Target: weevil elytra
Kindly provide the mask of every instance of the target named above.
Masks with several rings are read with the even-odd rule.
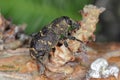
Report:
[[[40,72],[42,74],[44,73],[44,69],[45,69],[43,61],[47,59],[48,59],[49,53],[55,46],[59,41],[61,39],[61,35],[62,35],[67,38],[68,36],[69,28],[71,27],[73,29],[79,28],[80,26],[79,24],[70,18],[66,16],[62,16],[62,17],[57,18],[51,22],[51,23],[44,27],[43,28],[42,30],[34,34],[33,34],[30,46],[30,54],[34,59],[35,57],[36,61],[39,61],[41,65]]]

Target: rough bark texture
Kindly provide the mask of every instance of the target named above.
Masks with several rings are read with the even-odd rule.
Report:
[[[92,37],[94,40],[93,32],[95,31],[96,27],[96,23],[98,22],[98,18],[100,14],[104,9],[102,8],[98,8],[92,5],[88,5],[90,6],[85,6],[85,7],[82,12],[83,18],[79,23],[81,24],[81,28],[72,32],[72,35],[83,42],[83,43],[80,42],[75,40],[71,40],[67,39],[66,41],[68,42],[68,47],[65,47],[64,44],[60,46],[55,46],[55,51],[53,52],[52,50],[50,53],[50,60],[46,60],[44,63],[46,68],[45,73],[44,75],[39,75],[39,73],[40,65],[36,63],[36,61],[31,58],[29,54],[29,39],[31,39],[30,37],[24,34],[24,29],[23,27],[17,28],[17,26],[11,24],[10,21],[5,20],[1,15],[0,20],[0,67],[0,79],[3,80],[86,80],[86,74],[87,74],[91,64],[94,60],[100,57],[102,57],[106,59],[109,63],[110,64],[114,64],[120,68],[120,43],[99,43],[91,42],[88,44],[85,43],[88,42],[90,37]],[[117,79],[113,76],[109,76],[108,78],[99,78],[101,79],[90,78],[90,80],[120,80],[120,74]]]

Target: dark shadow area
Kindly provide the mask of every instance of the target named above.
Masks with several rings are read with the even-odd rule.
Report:
[[[101,27],[99,31],[98,33],[97,31],[96,38],[97,36],[97,41],[108,41],[106,42],[113,41],[118,41],[116,42],[120,41],[120,0],[95,0],[94,4],[99,7],[105,7],[106,9],[106,11],[105,12],[101,14],[99,24],[100,28]]]

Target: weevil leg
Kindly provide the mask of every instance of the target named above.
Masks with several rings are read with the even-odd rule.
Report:
[[[43,61],[45,65],[45,62],[49,60],[49,52],[46,52],[43,58]]]
[[[45,72],[44,60],[44,56],[46,55],[40,55],[41,53],[45,54],[44,50],[43,52],[42,50],[39,54],[38,52],[38,55],[36,55],[37,60],[36,60],[38,65],[40,66],[39,71],[40,75],[44,74]]]
[[[39,60],[39,62],[37,59],[37,63],[39,67],[38,68],[40,75],[44,74],[45,72],[45,67],[43,63],[41,63],[43,62]]]
[[[66,40],[64,42],[65,47],[68,47],[68,44]]]
[[[48,63],[49,57],[49,52],[44,51],[42,52],[46,55],[42,56],[41,56],[37,59],[39,59],[40,71],[39,69],[40,73],[40,74],[44,74],[45,72],[46,67],[45,66],[47,61]]]
[[[67,38],[72,40],[76,40],[82,43],[84,42],[72,36],[67,36]]]
[[[40,76],[41,75],[45,73],[45,68],[43,64],[41,64],[39,74],[40,72]]]
[[[64,47],[68,47],[68,44],[66,40],[67,39],[67,35],[65,34],[62,39],[61,37],[59,42],[61,42],[66,46]]]
[[[68,36],[68,38],[72,40],[76,40],[80,42],[82,47],[82,51],[86,53],[86,44],[82,41],[78,39],[76,39],[76,38],[72,36]]]

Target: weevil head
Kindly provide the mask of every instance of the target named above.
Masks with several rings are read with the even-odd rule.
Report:
[[[69,28],[74,29],[79,29],[80,25],[76,22],[70,18],[66,16],[62,16],[62,17],[57,18],[53,21],[52,22],[52,28],[53,28],[55,33],[58,34],[63,34],[67,32]]]
[[[80,27],[80,26],[77,22],[66,16],[63,16],[67,24],[71,26],[72,29],[79,29]]]

